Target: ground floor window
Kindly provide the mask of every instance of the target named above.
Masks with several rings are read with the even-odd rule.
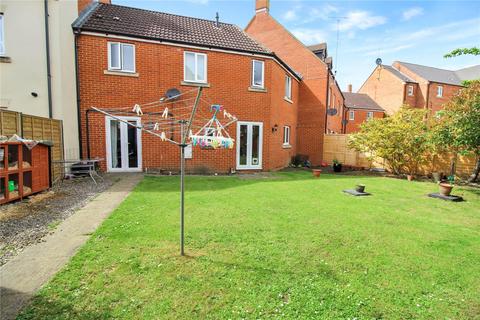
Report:
[[[290,145],[290,126],[284,126],[284,127],[283,144],[286,145]]]
[[[370,111],[368,112],[367,113],[367,120],[373,119],[374,113]]]
[[[262,169],[262,159],[263,137],[263,123],[259,122],[237,122],[237,169],[241,170],[244,169]]]
[[[353,111],[349,111],[349,120],[355,120],[355,112]]]

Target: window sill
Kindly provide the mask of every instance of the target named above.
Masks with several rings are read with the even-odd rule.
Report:
[[[293,101],[287,97],[284,97],[284,100],[291,104],[293,104]]]
[[[210,88],[209,87],[211,86],[210,83],[198,82],[185,81],[181,81],[181,85],[184,86],[202,87]]]
[[[250,87],[249,86],[248,91],[253,92],[255,92],[266,93],[267,91],[268,90],[264,88]]]
[[[11,63],[11,58],[7,56],[0,56],[0,63]]]
[[[139,77],[139,74],[137,73],[126,72],[122,71],[118,71],[104,70],[104,74],[107,75],[121,76],[132,77]]]
[[[289,144],[283,144],[282,147],[284,149],[290,149],[293,147]]]

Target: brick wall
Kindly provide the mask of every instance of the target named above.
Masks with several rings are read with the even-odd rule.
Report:
[[[356,109],[348,109],[347,107],[346,114],[346,118],[348,121],[345,130],[347,131],[344,133],[348,134],[356,132],[359,130],[359,126],[364,122],[367,121],[367,116],[368,110]],[[382,118],[384,117],[384,113],[375,111],[373,113],[373,117],[376,118]],[[354,111],[354,120],[349,120],[349,111]]]
[[[246,32],[258,41],[273,51],[283,60],[297,72],[302,75],[303,80],[300,84],[300,97],[298,107],[297,146],[297,153],[308,155],[313,165],[317,165],[321,164],[323,155],[322,151],[324,134],[326,130],[327,78],[329,74],[327,65],[316,56],[280,24],[266,12],[260,12],[255,15],[246,28]],[[341,103],[343,106],[343,98],[339,98],[342,99]]]
[[[107,109],[137,105],[159,100],[169,88],[178,88],[182,93],[197,88],[183,85],[183,54],[184,50],[202,52],[208,54],[208,81],[210,87],[204,89],[203,95],[214,103],[221,104],[241,121],[250,121],[263,122],[263,170],[283,168],[290,160],[291,155],[296,151],[295,140],[296,130],[292,130],[293,145],[291,149],[283,149],[281,143],[282,135],[281,126],[286,125],[296,126],[299,94],[298,83],[294,78],[292,82],[293,96],[293,104],[284,100],[286,71],[272,59],[265,58],[265,76],[266,92],[253,92],[248,90],[251,84],[251,71],[252,57],[243,55],[205,50],[197,50],[145,42],[110,39],[110,41],[117,41],[135,44],[137,77],[103,74],[108,67],[107,56],[107,38],[81,34],[79,38],[79,66],[83,156],[86,157],[86,111],[92,106]],[[175,171],[179,166],[179,148],[147,133],[142,133],[142,153],[144,169],[157,168]],[[236,167],[236,150],[204,150],[194,147],[192,160],[187,160],[187,170],[191,171],[200,167],[206,167],[217,172],[225,172]],[[90,157],[98,157],[106,159],[106,141],[105,116],[91,111],[89,115],[90,131]],[[236,139],[236,124],[227,129],[232,138]],[[278,124],[279,130],[273,134],[271,129],[274,124]],[[102,169],[106,170],[106,163],[102,162]]]
[[[367,94],[385,110],[387,114],[392,114],[397,111],[404,104],[404,89],[405,91],[404,82],[387,70],[380,66],[377,66],[373,72],[361,87],[358,92]]]
[[[93,2],[95,1],[93,0],[77,0],[78,12],[79,14],[89,5]],[[111,3],[111,0],[98,0],[98,2],[107,3]]]
[[[448,102],[451,98],[459,92],[462,88],[461,86],[457,86],[432,82],[429,85],[429,92],[428,107],[432,112],[436,112],[443,109],[443,105]],[[442,85],[443,89],[443,93],[442,97],[437,97],[437,87]]]
[[[343,133],[343,125],[342,123],[344,111],[344,103],[342,94],[340,89],[335,81],[334,77],[330,75],[329,86],[331,94],[330,95],[330,106],[327,108],[332,108],[337,110],[337,114],[332,116],[327,114],[327,133],[334,133],[339,134]]]

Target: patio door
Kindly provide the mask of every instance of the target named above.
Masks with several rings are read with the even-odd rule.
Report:
[[[259,122],[237,122],[237,170],[255,170],[262,169],[262,154],[263,132],[263,123]]]
[[[134,172],[141,171],[142,158],[141,137],[141,130],[126,123],[110,117],[106,117],[106,128],[107,166],[109,172]],[[122,120],[136,126],[140,126],[140,119],[135,117],[118,117]]]

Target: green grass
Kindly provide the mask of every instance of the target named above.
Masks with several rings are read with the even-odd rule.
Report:
[[[468,200],[462,203],[451,203],[426,197],[427,193],[438,190],[435,184],[384,178],[325,175],[315,180],[306,172],[274,174],[271,178],[243,179],[232,177],[187,177],[186,210],[186,237],[187,257],[179,257],[178,177],[147,177],[98,230],[64,270],[42,289],[20,319],[261,319],[272,318],[305,319],[480,319],[480,190],[456,187],[455,192]],[[366,198],[357,198],[345,195],[341,190],[363,182],[374,196]]]

